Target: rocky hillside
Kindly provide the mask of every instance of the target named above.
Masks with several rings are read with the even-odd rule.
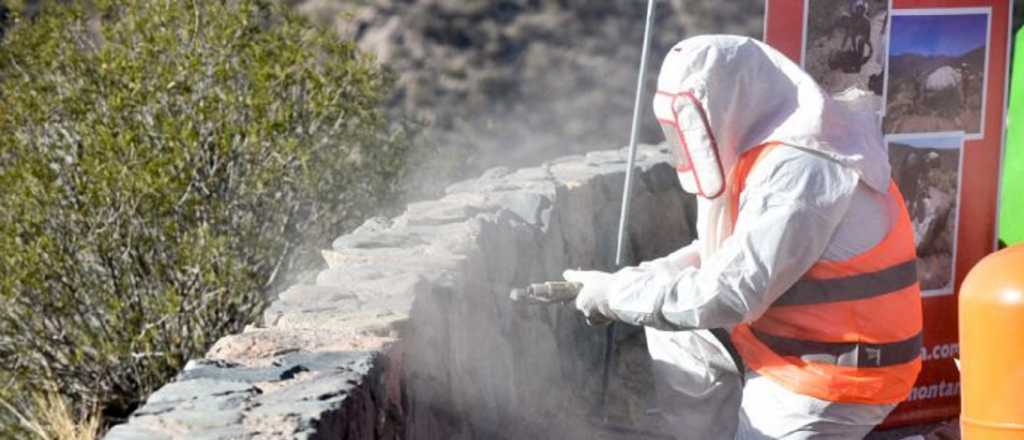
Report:
[[[395,108],[429,121],[431,138],[441,149],[441,154],[435,155],[426,180],[436,173],[470,175],[486,167],[530,164],[568,153],[621,146],[627,143],[641,46],[646,2],[641,0],[371,0],[358,1],[310,0],[296,2],[296,6],[347,36],[357,38],[363,48],[375,53],[398,74],[400,86],[394,99]],[[763,2],[759,0],[734,0],[726,2],[663,0],[658,5],[648,87],[652,89],[663,54],[680,38],[703,33],[732,33],[761,37]],[[657,141],[660,136],[645,99],[644,141]]]
[[[333,27],[343,36],[357,39],[363,49],[374,53],[395,72],[400,82],[392,103],[395,110],[427,123],[429,141],[439,149],[421,160],[415,186],[423,197],[431,195],[449,181],[477,174],[487,167],[529,165],[564,154],[616,147],[627,144],[647,1],[633,0],[287,0],[322,24]],[[653,88],[662,56],[677,40],[702,33],[730,33],[761,37],[764,0],[695,1],[659,0],[653,41],[648,90]],[[645,98],[642,141],[659,141],[660,136]],[[26,0],[22,3],[30,15],[38,9],[38,0]]]

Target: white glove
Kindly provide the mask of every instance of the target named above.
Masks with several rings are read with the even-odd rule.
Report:
[[[609,288],[614,275],[601,271],[591,271],[565,270],[562,277],[567,281],[581,283],[583,286],[575,300],[575,307],[585,316],[589,325],[605,325],[611,323],[614,318],[609,305]]]
[[[636,267],[626,267],[613,274],[601,271],[586,271],[568,270],[563,273],[563,278],[567,281],[581,283],[583,287],[576,298],[575,307],[587,318],[589,325],[604,325],[617,320],[622,320],[613,310],[610,305],[610,297],[628,290],[636,283],[644,282],[644,279],[650,278],[651,274]]]

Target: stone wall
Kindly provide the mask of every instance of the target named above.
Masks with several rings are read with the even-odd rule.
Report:
[[[612,269],[618,216],[625,171],[625,150],[571,156],[522,170],[491,169],[477,179],[452,185],[441,200],[412,204],[396,219],[372,219],[350,234],[338,238],[324,256],[329,268],[319,274],[314,285],[293,286],[268,307],[261,324],[218,341],[204,359],[191,361],[175,381],[155,392],[127,423],[113,428],[107,439],[323,438],[374,439],[637,438],[598,428],[594,419],[657,428],[657,422],[647,412],[652,389],[641,331],[619,325],[606,409],[600,403],[605,329],[588,327],[572,308],[560,306],[525,306],[508,301],[509,289],[532,282],[557,279],[565,268]],[[695,214],[693,200],[680,192],[666,153],[651,146],[640,150],[626,261],[637,261],[664,255],[689,241]]]

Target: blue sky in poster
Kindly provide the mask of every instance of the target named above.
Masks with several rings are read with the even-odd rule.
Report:
[[[918,148],[949,149],[961,149],[963,142],[963,133],[950,133],[948,134],[940,134],[917,137],[906,137],[892,138],[888,141],[891,143],[894,142],[903,144]]]
[[[988,18],[988,14],[958,14],[954,15],[893,15],[890,39],[890,55],[897,56],[909,53],[929,56],[938,55],[959,56],[986,44]]]

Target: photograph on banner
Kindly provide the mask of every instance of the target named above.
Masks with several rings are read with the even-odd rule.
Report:
[[[904,198],[912,222],[918,258],[918,276],[923,296],[952,294],[955,280],[955,261],[962,158],[962,152],[965,136],[963,132],[942,132],[917,135],[894,135],[886,137],[893,177]]]
[[[883,111],[883,100],[888,21],[890,8],[890,0],[805,0],[804,38],[802,64],[805,70],[832,96],[854,92],[859,96],[870,96],[872,100],[871,108],[879,112]]]
[[[943,8],[932,9],[895,10],[890,20],[888,57],[884,96],[885,104],[883,129],[886,134],[898,134],[961,131],[967,132],[967,139],[979,139],[983,137],[987,59],[990,30],[990,8]]]

